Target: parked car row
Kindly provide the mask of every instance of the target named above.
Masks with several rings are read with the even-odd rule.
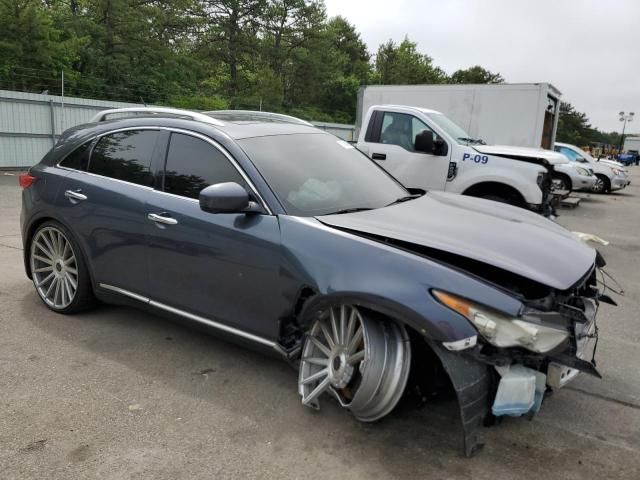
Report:
[[[91,123],[66,131],[52,150],[19,181],[23,188],[21,220],[25,269],[43,303],[53,311],[68,315],[91,307],[96,300],[135,306],[199,325],[240,342],[274,353],[298,368],[297,389],[304,405],[317,409],[330,396],[361,421],[372,422],[389,414],[407,391],[425,398],[450,382],[458,398],[467,456],[482,446],[481,426],[492,416],[536,414],[547,391],[561,388],[582,372],[598,377],[591,346],[597,338],[596,315],[600,302],[614,303],[597,280],[606,260],[576,235],[537,213],[550,209],[551,185],[556,166],[565,164],[564,155],[547,150],[488,146],[471,137],[437,111],[387,106],[372,108],[357,147],[292,117],[262,114],[199,113],[173,109],[139,108],[100,112]]]
[[[597,180],[591,189],[596,193],[607,193],[625,188],[630,184],[630,180],[627,169],[623,165],[618,162],[604,159],[596,160],[589,153],[574,145],[558,142],[556,142],[554,147],[556,151],[561,153],[567,157],[570,161],[576,165],[580,165],[593,171]]]

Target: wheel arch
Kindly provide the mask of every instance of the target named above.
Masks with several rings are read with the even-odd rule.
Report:
[[[26,274],[29,279],[32,279],[32,275],[29,257],[30,253],[33,236],[39,226],[49,221],[57,222],[67,229],[74,237],[75,242],[80,249],[80,253],[84,258],[87,268],[93,289],[95,290],[95,285],[93,270],[84,246],[74,233],[73,230],[64,220],[57,216],[49,214],[43,214],[31,219],[24,233],[24,241],[23,260]]]
[[[478,197],[488,194],[493,194],[512,198],[521,205],[525,205],[526,203],[525,199],[521,192],[516,188],[503,182],[495,181],[482,181],[472,185],[465,189],[462,193],[464,195]]]
[[[344,304],[349,304],[387,318],[399,324],[410,328],[430,341],[437,341],[438,331],[431,321],[427,320],[420,314],[401,304],[385,298],[357,293],[332,293],[327,295],[316,294],[307,298],[299,312],[296,319],[299,327],[304,331],[321,313],[329,307]]]
[[[554,171],[552,175],[552,179],[554,177],[560,177],[567,183],[569,191],[573,191],[573,182],[570,176],[566,173],[562,172]]]

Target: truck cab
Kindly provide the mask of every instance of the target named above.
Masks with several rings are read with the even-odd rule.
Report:
[[[408,188],[445,191],[490,199],[537,211],[544,214],[552,213],[551,179],[554,165],[566,163],[566,158],[556,152],[535,148],[485,145],[481,140],[472,138],[460,127],[440,112],[418,107],[391,105],[377,105],[371,107],[366,114],[356,147],[375,161]]]

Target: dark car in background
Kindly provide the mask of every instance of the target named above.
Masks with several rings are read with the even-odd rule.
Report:
[[[299,367],[298,389],[304,404],[318,409],[321,396],[327,393],[361,421],[376,421],[391,412],[405,392],[432,380],[435,371],[449,379],[457,394],[465,435],[465,452],[470,455],[481,443],[478,429],[488,415],[535,413],[546,388],[559,388],[581,371],[598,375],[586,352],[595,335],[595,313],[602,296],[595,279],[605,260],[562,227],[531,212],[490,201],[439,192],[410,191],[348,143],[303,123],[270,121],[255,117],[217,119],[198,113],[165,109],[129,109],[97,115],[95,122],[66,131],[55,147],[19,181],[23,187],[22,224],[25,268],[43,302],[55,312],[72,314],[91,307],[96,299],[149,309],[274,353]]]

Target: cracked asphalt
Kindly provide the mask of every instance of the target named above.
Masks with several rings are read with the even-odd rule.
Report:
[[[183,479],[210,478],[303,479],[349,478],[526,479],[640,479],[640,215],[640,168],[632,166],[633,184],[621,193],[601,196],[585,195],[577,210],[562,210],[558,222],[573,230],[595,233],[611,243],[600,248],[608,262],[607,271],[626,289],[618,307],[602,305],[599,316],[600,338],[597,360],[603,380],[582,375],[569,386],[546,399],[539,415],[533,420],[509,419],[485,431],[487,445],[475,458],[462,458],[460,429],[452,401],[436,402],[417,411],[402,407],[377,424],[359,424],[333,401],[324,400],[319,413],[302,407],[297,392],[296,373],[284,363],[141,311],[104,305],[88,313],[67,317],[47,311],[23,272],[19,223],[20,193],[16,177],[0,173],[0,479]]]

